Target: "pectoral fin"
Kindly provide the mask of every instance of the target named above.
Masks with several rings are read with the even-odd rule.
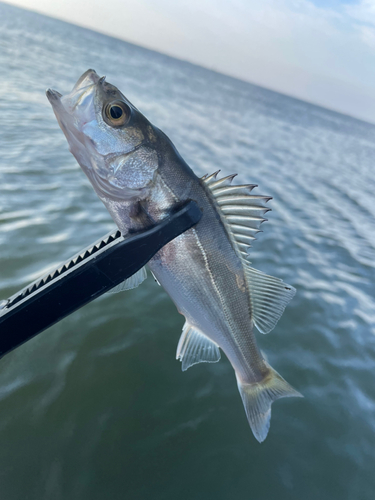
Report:
[[[213,363],[219,361],[221,357],[218,345],[212,341],[198,330],[190,325],[186,322],[183,328],[182,334],[177,348],[176,359],[180,359],[182,363],[182,370],[185,371],[191,366],[198,363],[205,362]]]
[[[147,273],[145,267],[143,267],[133,275],[118,285],[107,292],[108,294],[116,293],[138,287],[147,277]]]

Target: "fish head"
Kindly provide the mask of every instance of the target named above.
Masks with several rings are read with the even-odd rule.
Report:
[[[49,88],[46,93],[60,126],[68,141],[70,150],[91,182],[96,192],[102,199],[120,201],[135,201],[147,197],[152,185],[155,173],[158,167],[158,156],[154,145],[156,138],[153,127],[148,121],[115,86],[108,83],[94,71],[90,69],[81,76],[70,93],[64,96]]]

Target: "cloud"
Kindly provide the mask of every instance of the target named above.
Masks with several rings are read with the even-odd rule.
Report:
[[[362,41],[372,49],[375,49],[375,0],[362,0],[360,3],[352,5],[346,6],[345,11],[348,16],[352,19]]]
[[[358,3],[353,5],[347,5],[344,9],[346,13],[354,19],[366,24],[371,24],[375,26],[375,0],[362,0]]]
[[[351,5],[335,2],[321,2],[317,4],[309,0],[173,0],[90,0],[63,0],[52,2],[45,0],[13,0],[18,4],[157,50],[291,95],[370,120],[375,122],[375,0],[364,0]]]

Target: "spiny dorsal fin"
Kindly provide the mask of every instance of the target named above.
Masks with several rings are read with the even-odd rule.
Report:
[[[256,185],[238,185],[232,186],[231,183],[235,175],[216,180],[218,172],[202,178],[202,182],[209,190],[216,202],[219,214],[235,249],[242,262],[249,289],[252,321],[261,333],[268,333],[273,329],[280,318],[286,306],[294,295],[296,290],[279,279],[267,275],[250,267],[249,256],[249,249],[262,222],[266,220],[263,216],[269,209],[263,205],[273,198],[266,196],[249,194]]]
[[[263,205],[271,199],[271,197],[251,194],[256,185],[252,184],[244,185],[231,185],[232,181],[236,174],[228,176],[218,180],[216,178],[219,171],[209,176],[204,176],[201,180],[209,189],[219,207],[219,211],[222,217],[222,220],[227,229],[230,238],[240,257],[246,259],[248,255],[248,251],[255,236],[260,230],[261,223],[267,220],[262,216],[271,209]]]
[[[143,267],[133,275],[124,281],[107,292],[108,294],[117,293],[138,287],[147,277],[147,273],[145,267]]]
[[[206,337],[206,336],[186,322],[181,335],[177,349],[176,358],[182,360],[182,371],[186,371],[192,365],[202,362],[214,363],[219,361],[221,357],[218,345]]]

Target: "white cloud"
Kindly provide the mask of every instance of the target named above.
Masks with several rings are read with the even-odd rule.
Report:
[[[361,0],[358,4],[350,5],[346,6],[345,11],[348,16],[354,21],[354,25],[358,32],[362,41],[372,49],[375,49],[375,0]]]
[[[348,5],[344,8],[348,15],[355,19],[364,23],[367,23],[375,25],[375,0],[361,0],[358,4]]]
[[[366,44],[370,47],[375,49],[375,32],[374,28],[367,26],[361,26],[358,28],[361,35],[361,38],[365,44]]]

